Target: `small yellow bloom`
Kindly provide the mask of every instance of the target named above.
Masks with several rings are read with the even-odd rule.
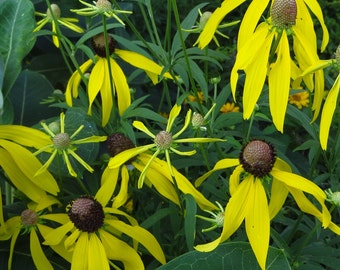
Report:
[[[301,92],[289,95],[289,102],[290,104],[294,104],[296,106],[300,109],[302,109],[302,107],[308,107],[309,103],[309,93],[307,91],[303,91]]]
[[[292,173],[290,166],[282,160],[275,157],[275,152],[272,145],[260,140],[253,140],[243,147],[239,159],[229,158],[218,161],[215,165],[213,169],[197,179],[195,184],[199,185],[209,177],[213,172],[236,166],[229,180],[229,189],[231,197],[226,207],[222,232],[220,236],[215,240],[209,243],[196,246],[197,250],[207,252],[213,250],[221,243],[225,241],[237,230],[244,220],[246,232],[251,246],[261,269],[266,269],[266,264],[270,235],[270,222],[278,213],[282,207],[289,193],[292,195],[301,211],[314,216],[321,221],[323,227],[328,228],[337,234],[340,234],[340,228],[331,221],[331,216],[325,204],[326,194],[314,183],[296,174]],[[319,209],[308,199],[305,193],[313,196],[320,205]],[[270,191],[269,202],[266,194],[269,188],[271,187]]]
[[[227,102],[226,104],[225,102],[224,106],[223,104],[220,110],[220,112],[224,113],[235,112],[239,112],[240,108],[234,103]]]
[[[65,114],[61,112],[60,117],[60,123],[54,131],[42,121],[41,124],[44,129],[48,134],[44,134],[49,138],[49,142],[33,154],[37,155],[43,152],[51,153],[51,155],[44,165],[35,173],[38,175],[46,170],[51,164],[56,156],[56,155],[60,155],[64,161],[71,176],[77,177],[77,174],[73,168],[70,161],[69,155],[79,162],[82,166],[90,172],[93,172],[93,169],[74,151],[77,150],[77,145],[105,141],[107,136],[92,136],[75,140],[74,138],[79,134],[84,127],[84,125],[80,125],[78,129],[74,131],[72,136],[65,132]]]
[[[51,4],[49,8],[47,10],[45,14],[40,12],[35,12],[36,15],[43,17],[44,18],[37,22],[37,26],[34,30],[34,32],[39,31],[44,26],[48,23],[52,23],[52,32],[54,33],[52,37],[54,45],[59,48],[60,43],[59,41],[59,37],[60,33],[58,33],[57,28],[57,24],[63,25],[64,26],[74,31],[80,33],[84,33],[83,29],[73,23],[78,22],[78,19],[74,18],[65,18],[61,17],[61,11],[58,5],[54,4]]]
[[[67,214],[52,214],[48,215],[49,219],[62,225],[51,231],[45,238],[44,244],[53,247],[62,244],[71,252],[71,270],[95,269],[110,270],[110,264],[114,265],[114,261],[119,261],[123,263],[125,270],[145,269],[143,263],[138,252],[119,236],[124,234],[132,239],[135,244],[139,243],[145,247],[160,263],[165,264],[165,257],[161,247],[154,236],[144,228],[140,227],[135,219],[124,212],[114,208],[106,207],[107,199],[99,194],[102,194],[101,189],[107,187],[101,187],[95,197],[89,196],[83,196],[74,200],[67,208]]]
[[[198,91],[197,93],[198,101],[202,104],[204,101],[204,96],[203,91]],[[197,102],[197,100],[196,96],[195,96],[191,94],[190,94],[187,99],[189,100],[187,101],[193,102]]]

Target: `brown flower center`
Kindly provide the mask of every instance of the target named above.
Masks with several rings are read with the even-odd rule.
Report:
[[[272,145],[264,141],[260,140],[253,140],[244,146],[241,152],[240,157],[240,163],[242,164],[245,171],[257,177],[261,178],[269,174],[273,167],[276,159],[274,149]]]
[[[106,57],[105,40],[104,34],[102,33],[98,35],[93,37],[92,40],[92,46],[97,55],[104,58]],[[114,54],[115,47],[115,43],[113,38],[107,34],[108,42],[109,54],[111,55],[113,52]]]
[[[102,205],[96,200],[92,197],[88,196],[83,197],[79,198],[72,202],[68,210],[68,215],[71,221],[74,223],[75,227],[84,232],[95,232],[104,225],[104,213]]]
[[[292,26],[296,24],[297,8],[296,1],[294,0],[274,0],[270,11],[273,25],[278,28],[282,29],[291,27]]]
[[[108,151],[111,157],[113,157],[120,153],[124,151],[135,147],[135,146],[131,140],[124,135],[120,133],[114,133],[107,137],[107,143]]]
[[[158,148],[161,148],[159,149],[164,150],[170,148],[173,142],[172,136],[171,133],[170,133],[166,131],[160,131],[156,136],[154,140],[154,141]]]
[[[38,222],[39,217],[37,213],[36,212],[29,209],[25,209],[21,214],[21,220],[23,225],[26,226],[33,226],[37,224]]]

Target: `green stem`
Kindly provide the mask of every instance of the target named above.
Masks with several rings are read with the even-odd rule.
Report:
[[[249,141],[252,127],[255,115],[255,114],[254,110],[251,116],[249,125],[247,133],[245,140],[247,142]]]

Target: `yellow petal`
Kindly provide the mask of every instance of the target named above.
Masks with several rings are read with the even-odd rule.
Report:
[[[113,106],[113,94],[115,91],[115,86],[113,83],[113,79],[111,82],[110,75],[111,77],[109,70],[109,63],[111,64],[111,60],[110,63],[106,61],[107,65],[104,65],[104,74],[102,89],[101,87],[100,91],[102,106],[102,126],[105,126],[109,121],[111,114],[111,113]]]
[[[214,250],[218,245],[226,240],[238,229],[248,212],[250,207],[250,202],[254,202],[254,190],[253,177],[248,177],[242,181],[237,190],[234,194],[230,199],[226,207],[223,228],[222,232],[220,237],[213,241],[209,243],[195,246],[195,249],[201,251],[208,252]]]
[[[91,108],[94,101],[100,90],[102,89],[104,80],[105,72],[105,65],[107,65],[107,62],[105,58],[98,58],[92,70],[89,78],[88,89],[88,93],[89,105],[88,112],[90,115],[91,111]]]
[[[332,60],[319,60],[312,65],[304,70],[303,73],[300,74],[300,77],[302,77],[308,74],[310,74],[316,72],[318,70],[323,69],[331,65],[332,64]]]
[[[246,11],[246,12],[243,16],[238,35],[237,46],[238,50],[244,46],[244,45],[249,39],[254,32],[255,29],[266,7],[268,6],[269,0],[255,0],[250,3],[250,4]]]
[[[283,128],[284,120],[286,113],[290,87],[290,52],[288,40],[286,32],[287,31],[283,31],[277,50],[277,57],[276,62],[272,64],[269,73],[268,84],[269,82],[269,98],[270,110],[273,120],[274,124],[279,131],[283,133]]]
[[[10,247],[10,255],[8,261],[8,270],[12,270],[11,269],[13,258],[15,244],[20,232],[20,228],[18,226],[13,233],[11,238]]]
[[[212,170],[209,171],[200,177],[195,181],[195,186],[197,187],[201,185],[211,174],[217,171],[239,165],[239,160],[237,159],[222,159],[217,162]]]
[[[155,138],[155,136],[141,121],[134,121],[133,124],[134,127],[150,136],[151,138]]]
[[[144,269],[144,266],[142,260],[134,249],[124,242],[118,239],[107,232],[101,229],[99,231],[100,236],[108,258],[112,260],[121,261],[123,264],[125,270],[129,270]]]
[[[113,198],[113,202],[112,207],[117,208],[118,208],[125,204],[129,197],[128,190],[129,178],[129,174],[128,170],[126,166],[122,166],[121,169],[121,180],[119,193]]]
[[[179,114],[181,110],[181,106],[176,104],[175,104],[171,110],[169,116],[166,129],[167,132],[170,132],[174,123],[175,120]]]
[[[79,235],[83,232],[78,229],[75,229],[69,236],[68,234],[64,242],[64,246],[67,251],[73,251],[75,246],[75,244],[79,236]]]
[[[88,264],[89,252],[89,244],[88,233],[84,232],[82,233],[81,233],[75,246],[72,258],[71,269],[72,270],[90,269]]]
[[[231,197],[236,192],[238,187],[240,183],[241,178],[241,174],[244,173],[244,170],[242,165],[238,165],[234,170],[230,177],[229,182],[229,190]]]
[[[101,180],[101,186],[97,192],[95,196],[95,198],[101,205],[106,206],[109,201],[111,198],[116,187],[118,180],[119,172],[119,168],[116,168],[112,169],[108,167],[106,167],[102,175]]]
[[[268,206],[266,194],[260,179],[256,179],[253,187],[254,191],[253,201],[249,201],[250,207],[245,219],[246,232],[251,246],[253,250],[261,269],[266,269],[266,262],[268,251],[269,246],[270,228],[270,224]]]
[[[118,64],[111,58],[110,57],[111,69],[111,75],[114,81],[114,83],[116,88],[116,92],[118,107],[119,113],[121,116],[130,105],[131,103],[131,97],[129,85],[128,85],[126,77],[124,73]]]
[[[111,169],[120,167],[123,164],[132,158],[138,155],[139,154],[144,152],[148,150],[154,146],[154,144],[148,144],[150,145],[146,145],[134,148],[129,149],[122,152],[111,158],[108,164],[108,167],[111,168]]]
[[[188,142],[197,143],[201,143],[218,142],[223,142],[227,141],[225,139],[213,138],[185,138],[183,139],[177,139],[173,141],[176,143],[190,143]]]
[[[213,37],[217,29],[217,28],[223,19],[226,15],[245,1],[246,0],[225,0],[224,2],[223,0],[221,7],[220,7],[216,9],[208,20],[203,30],[198,39],[199,44],[199,48],[203,49],[204,48],[209,44]]]
[[[185,119],[185,122],[182,128],[177,133],[172,136],[173,139],[175,139],[181,134],[185,131],[191,122],[191,118],[192,112],[190,108],[187,112]],[[169,132],[171,128],[170,128],[168,132]]]
[[[119,220],[109,220],[108,222],[112,227],[134,239],[145,247],[160,263],[165,264],[166,260],[163,252],[161,247],[154,236],[149,232],[143,228],[139,226],[131,226]]]
[[[322,149],[326,149],[327,148],[327,144],[329,133],[330,128],[334,113],[336,108],[340,87],[340,72],[328,94],[325,102],[323,108],[320,124],[320,132],[319,136]]]
[[[157,75],[156,79],[157,78],[162,74],[163,68],[152,60],[142,55],[135,52],[124,50],[116,49],[115,52],[120,58],[132,65],[147,72],[148,76],[149,76],[150,72],[151,74],[155,74]],[[171,79],[172,77],[167,71],[163,76]],[[158,82],[158,79],[153,81],[154,84]]]
[[[30,233],[30,248],[33,261],[38,270],[52,270],[54,269],[45,255],[41,247],[36,231],[33,228]]]
[[[89,234],[88,253],[88,269],[95,269],[110,270],[110,268],[104,247],[103,245],[95,233],[91,233]]]
[[[45,237],[45,242],[42,244],[49,245],[58,245],[63,239],[68,232],[71,231],[74,226],[74,224],[70,221],[52,231]]]

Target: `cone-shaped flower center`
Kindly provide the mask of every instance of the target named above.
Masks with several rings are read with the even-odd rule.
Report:
[[[272,145],[266,142],[259,140],[253,140],[243,147],[240,156],[240,163],[242,164],[245,171],[257,177],[262,177],[266,176],[270,172],[274,165],[275,161],[275,156],[274,149]]]
[[[93,198],[89,196],[90,197],[85,197],[79,198],[72,202],[68,210],[68,214],[71,221],[74,223],[75,227],[84,232],[95,232],[104,225],[104,214],[102,205],[97,201]]]
[[[70,144],[71,139],[70,138],[69,134],[65,133],[57,133],[53,138],[53,143],[55,148],[60,150],[64,150],[68,148]]]
[[[120,133],[112,133],[107,139],[107,145],[110,156],[113,157],[120,153],[124,151],[135,147],[135,146],[131,140],[124,135]]]
[[[158,148],[160,148],[162,150],[169,149],[172,144],[173,141],[171,133],[170,133],[166,131],[160,131],[156,136],[154,140],[154,141]]]
[[[55,19],[59,19],[61,15],[61,11],[58,5],[54,4],[51,4],[50,9],[51,7],[51,10],[48,8],[46,12],[46,15],[48,19],[53,20],[53,15],[52,17],[51,11],[52,11],[53,14]]]
[[[23,225],[26,226],[33,226],[37,224],[38,222],[39,217],[37,213],[36,212],[29,209],[25,209],[21,214],[21,220]]]
[[[96,3],[96,5],[97,7],[102,9],[106,9],[108,10],[112,8],[112,6],[110,2],[111,1],[105,0],[98,0]]]
[[[195,127],[199,127],[203,125],[204,125],[204,118],[201,114],[194,112],[192,118],[191,122],[194,128]]]
[[[339,45],[336,50],[335,54],[335,58],[338,66],[340,67],[340,45]]]
[[[92,40],[92,46],[97,55],[104,58],[106,57],[105,42],[105,38],[103,33],[93,37]],[[109,53],[110,55],[114,52],[115,48],[114,40],[111,36],[107,35],[108,37],[108,41]]]
[[[270,11],[272,20],[272,24],[276,27],[281,29],[288,28],[295,24],[296,22],[297,10],[296,0],[274,0]]]

